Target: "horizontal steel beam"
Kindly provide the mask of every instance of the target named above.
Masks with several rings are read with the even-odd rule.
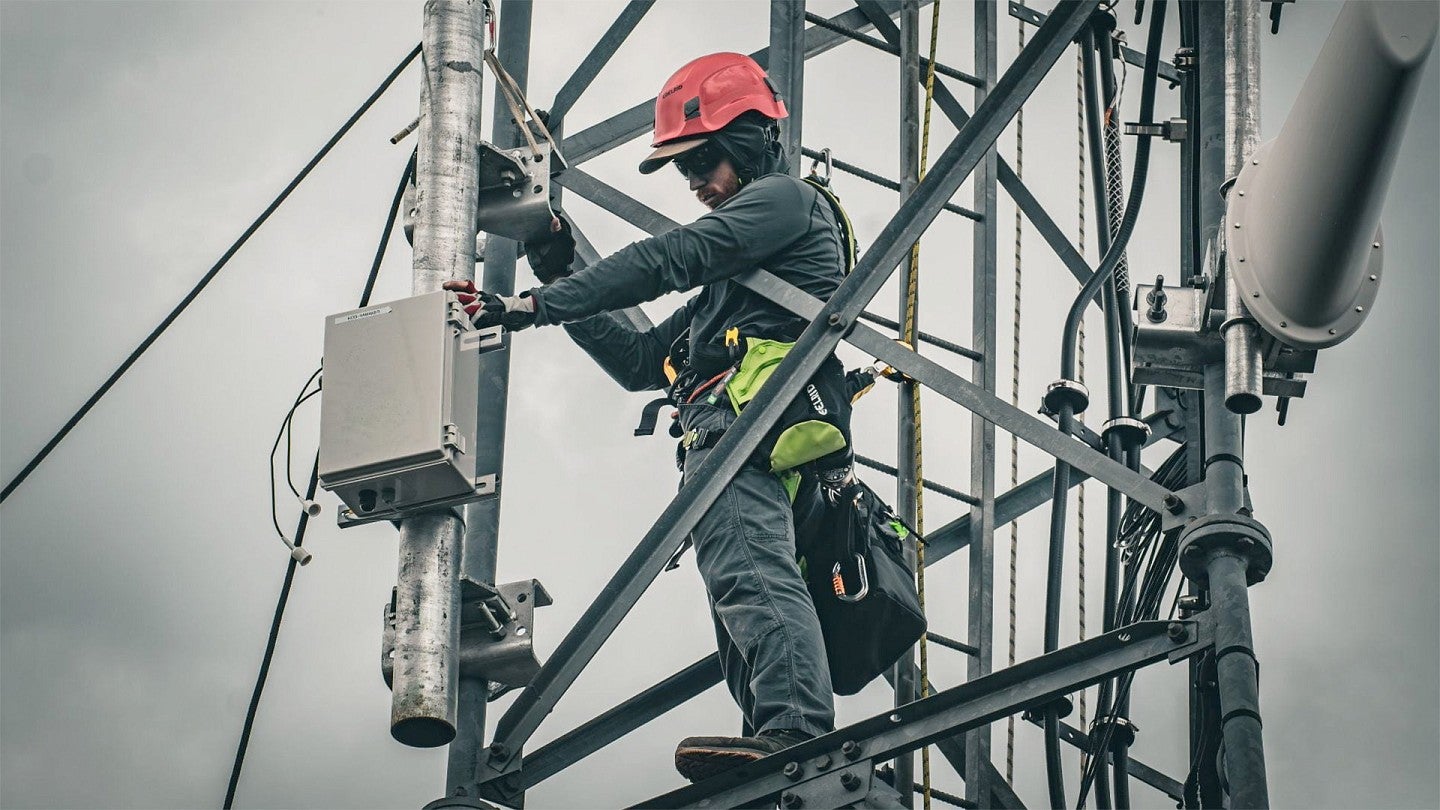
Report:
[[[898,57],[900,53],[899,47],[869,36],[862,31],[843,27],[833,21],[812,13],[805,13],[806,19],[816,25],[839,33],[853,40]],[[975,87],[983,86],[982,80],[975,76],[936,61],[934,68],[936,74],[949,77]],[[929,70],[930,60],[922,56],[918,58],[921,72]]]
[[[841,763],[861,760],[882,761],[994,721],[1021,710],[1045,704],[1061,696],[1098,683],[1110,677],[1164,660],[1179,661],[1212,645],[1208,623],[1150,621],[1133,624],[979,678],[801,744],[777,755],[744,765],[705,781],[643,802],[636,808],[738,807],[827,776],[826,771],[804,766],[824,756]]]
[[[1042,25],[1047,15],[1035,9],[1013,1],[1008,3],[1010,15],[1032,25]],[[1173,86],[1180,83],[1181,77],[1177,69],[1170,63],[1160,60],[1157,70],[1157,76],[1164,79]],[[1138,68],[1144,68],[1145,54],[1120,45],[1119,51],[1125,62]]]

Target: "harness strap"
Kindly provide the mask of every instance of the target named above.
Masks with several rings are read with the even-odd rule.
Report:
[[[647,402],[643,408],[640,421],[634,430],[634,436],[646,436],[653,435],[657,425],[660,409],[671,403],[670,397],[664,396]]]

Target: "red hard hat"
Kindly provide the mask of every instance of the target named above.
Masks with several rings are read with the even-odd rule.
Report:
[[[742,114],[752,110],[776,120],[789,116],[785,106],[762,68],[750,57],[740,53],[723,52],[700,57],[681,67],[665,84],[656,99],[653,147],[659,147],[639,166],[642,173],[653,172],[677,155],[700,145],[706,136],[720,130]]]

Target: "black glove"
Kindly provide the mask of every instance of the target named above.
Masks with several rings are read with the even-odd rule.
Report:
[[[544,284],[548,284],[571,273],[570,267],[575,257],[575,240],[570,226],[564,217],[556,216],[552,224],[551,233],[524,243],[527,259],[536,277]]]
[[[445,289],[457,292],[457,297],[475,327],[482,329],[499,325],[507,331],[518,331],[534,325],[537,316],[536,309],[537,300],[528,290],[515,296],[501,296],[476,289],[473,282],[447,282],[443,285]]]

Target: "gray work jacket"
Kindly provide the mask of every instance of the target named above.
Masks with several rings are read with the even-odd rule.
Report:
[[[692,223],[630,245],[588,267],[538,290],[537,324],[561,324],[607,373],[628,390],[660,389],[669,385],[661,366],[673,343],[688,326],[692,343],[721,343],[728,328],[737,327],[742,335],[794,341],[808,322],[733,281],[732,277],[760,267],[824,301],[837,289],[845,269],[845,252],[836,218],[827,200],[812,186],[790,175],[772,174],[754,180],[729,200]],[[702,291],[664,321],[641,333],[605,313],[655,299],[666,293],[698,288]]]

